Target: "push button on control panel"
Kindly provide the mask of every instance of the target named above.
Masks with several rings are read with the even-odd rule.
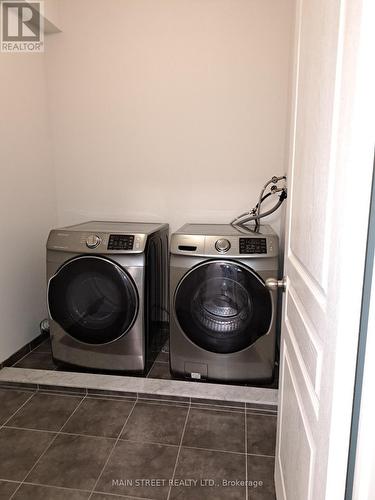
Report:
[[[111,234],[109,237],[108,246],[108,250],[133,250],[134,239],[134,235],[117,235]]]
[[[267,254],[267,245],[266,238],[240,238],[240,254]]]
[[[138,250],[141,248],[141,241],[140,237],[136,237],[135,240],[135,249]]]

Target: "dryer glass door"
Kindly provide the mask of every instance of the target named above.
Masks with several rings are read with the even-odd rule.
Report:
[[[187,337],[193,342],[206,350],[218,353],[232,353],[248,347],[260,337],[267,333],[271,325],[273,309],[271,295],[261,278],[249,268],[241,264],[231,261],[209,261],[195,267],[183,277],[176,291],[175,298],[175,313],[180,326]]]
[[[126,334],[134,323],[138,310],[138,296],[133,280],[127,272],[115,263],[105,258],[92,256],[81,256],[73,259],[64,264],[50,280],[48,288],[48,303],[51,318],[55,321],[71,336],[78,341],[90,344],[103,344],[111,342]]]

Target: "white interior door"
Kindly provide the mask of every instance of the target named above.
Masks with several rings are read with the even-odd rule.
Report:
[[[374,0],[296,0],[296,8],[291,133],[288,182],[289,188],[287,224],[285,243],[285,270],[287,285],[284,297],[281,348],[281,369],[275,479],[278,500],[341,500],[344,496],[359,323],[371,182],[375,124],[374,31]]]

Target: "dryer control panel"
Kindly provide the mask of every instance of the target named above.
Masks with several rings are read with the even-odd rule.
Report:
[[[134,235],[112,234],[109,237],[108,246],[108,250],[133,250],[134,239]]]
[[[239,246],[240,254],[267,254],[267,242],[266,238],[239,238]]]

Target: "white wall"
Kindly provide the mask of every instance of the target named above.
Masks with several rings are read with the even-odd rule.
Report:
[[[284,172],[287,117],[291,0],[76,0],[59,2],[58,23],[64,32],[46,37],[46,55],[0,54],[2,106],[0,162],[1,168],[0,217],[2,239],[0,271],[0,363],[38,334],[38,323],[45,315],[45,242],[50,227],[93,218],[127,220],[161,220],[170,222],[173,230],[186,222],[226,222],[256,202],[260,188],[271,175]],[[278,228],[279,214],[272,222]]]
[[[78,222],[85,219],[154,220],[169,221],[174,229],[186,222],[229,222],[234,216],[255,204],[260,188],[269,177],[285,171],[285,136],[287,124],[287,91],[289,71],[289,47],[291,27],[291,0],[85,0],[61,1],[59,21],[63,32],[47,39],[47,83],[57,177],[58,221],[60,225]],[[273,222],[278,226],[278,216]]]
[[[39,334],[39,321],[46,317],[45,296],[45,244],[49,228],[56,223],[55,196],[55,184],[49,149],[45,92],[44,61],[43,55],[0,54],[1,76],[0,80],[1,108],[0,135],[1,140],[0,155],[0,221],[1,233],[0,256],[0,363]]]

